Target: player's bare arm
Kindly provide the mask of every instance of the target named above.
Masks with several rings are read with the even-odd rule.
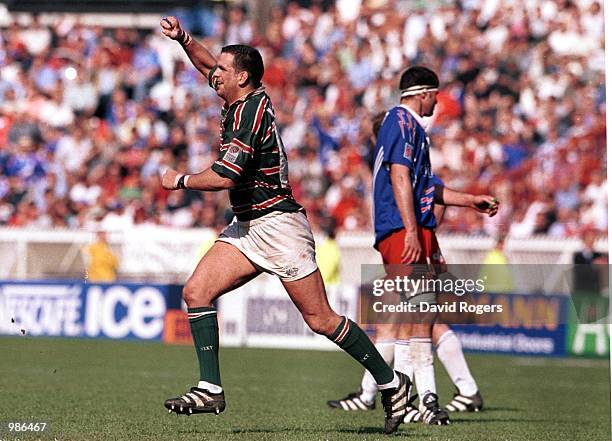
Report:
[[[434,213],[437,223],[438,228],[442,223],[443,222],[446,209],[446,206],[438,204],[435,204],[434,209]]]
[[[421,255],[421,246],[418,239],[416,217],[415,219],[412,190],[410,179],[410,175],[408,167],[398,164],[391,164],[391,179],[393,190],[395,200],[406,231],[404,249],[402,255],[402,263],[410,264],[418,261]]]
[[[172,16],[168,16],[163,18],[160,22],[162,33],[169,38],[179,42],[185,51],[195,68],[208,78],[210,71],[217,62],[217,60],[208,49],[191,37],[189,33],[182,29],[177,18]]]
[[[499,207],[499,201],[494,196],[488,195],[474,195],[453,190],[445,186],[440,186],[436,185],[435,194],[435,203],[447,206],[469,207],[481,213],[488,214],[490,218],[497,214]]]
[[[170,169],[166,170],[162,176],[162,187],[167,190],[190,189],[204,191],[219,191],[231,188],[235,185],[234,181],[228,178],[221,176],[209,168],[199,173],[188,175],[179,174],[176,170]]]

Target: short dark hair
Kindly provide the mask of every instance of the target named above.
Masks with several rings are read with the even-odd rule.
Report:
[[[376,115],[372,117],[372,131],[375,138],[377,138],[377,136],[387,112],[383,111],[376,114]]]
[[[236,44],[222,47],[221,53],[231,53],[234,57],[234,68],[239,71],[246,71],[249,75],[249,82],[254,87],[260,87],[262,78],[264,73],[264,66],[262,57],[258,50],[252,47],[245,45]]]
[[[402,90],[415,86],[430,86],[435,88],[439,88],[439,80],[437,74],[432,70],[423,66],[414,66],[404,71],[401,77],[399,85],[399,89]]]

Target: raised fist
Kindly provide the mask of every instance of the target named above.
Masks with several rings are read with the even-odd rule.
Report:
[[[176,170],[170,168],[163,171],[161,175],[161,179],[162,187],[167,190],[177,190],[177,181],[180,176]]]
[[[160,22],[163,34],[172,39],[177,41],[183,45],[188,45],[191,41],[191,36],[181,28],[180,24],[177,18],[173,16],[169,16],[163,18]]]

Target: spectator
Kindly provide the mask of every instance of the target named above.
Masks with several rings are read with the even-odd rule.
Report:
[[[608,256],[595,250],[596,231],[587,227],[582,233],[583,249],[573,254],[573,272],[572,301],[579,321],[583,323],[592,323],[607,316],[609,312],[608,302],[601,302],[603,296],[608,298],[609,275]]]
[[[444,231],[495,235],[500,227],[516,237],[542,233],[561,238],[573,237],[586,225],[600,233],[607,229],[607,189],[605,174],[605,119],[603,17],[602,1],[514,3],[509,1],[461,0],[448,7],[428,7],[418,10],[391,6],[392,2],[331,1],[304,8],[297,1],[273,7],[264,33],[259,35],[252,21],[251,12],[231,5],[206,12],[216,32],[206,36],[209,47],[237,41],[257,45],[265,55],[267,70],[264,82],[276,106],[287,154],[291,156],[291,183],[313,222],[333,216],[340,230],[371,230],[368,201],[371,184],[371,153],[367,146],[369,127],[363,122],[396,101],[396,79],[407,64],[426,64],[444,75],[438,111],[430,120],[433,170],[452,187],[464,191],[480,190],[499,195],[503,206],[498,220],[484,222],[477,216],[457,216],[450,208]],[[204,205],[215,209],[205,213],[193,199],[174,200],[155,183],[159,167],[176,166],[186,172],[200,168],[215,157],[218,146],[216,98],[201,75],[187,67],[180,51],[146,30],[84,26],[60,17],[50,26],[35,18],[27,28],[14,22],[0,33],[0,224],[81,228],[97,219],[122,228],[138,223],[198,226],[212,214],[220,224],[227,201],[225,195],[212,195]]]
[[[323,230],[325,237],[323,241],[317,244],[316,251],[316,259],[324,281],[327,287],[328,286],[336,285],[340,283],[340,249],[336,241],[336,230],[333,219],[325,223]]]
[[[511,293],[513,289],[513,281],[512,272],[509,261],[504,252],[505,242],[506,238],[505,234],[500,234],[496,239],[494,247],[486,253],[480,272],[479,278],[485,281],[486,291],[492,293]]]
[[[117,257],[111,249],[108,243],[105,231],[101,230],[96,233],[96,241],[84,248],[83,252],[86,262],[86,270],[85,279],[90,282],[112,282],[116,280],[117,276],[117,270],[119,265]]]

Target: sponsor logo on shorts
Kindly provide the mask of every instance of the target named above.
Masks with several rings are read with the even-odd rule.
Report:
[[[299,270],[299,268],[297,267],[289,267],[284,269],[285,273],[288,277],[293,277],[297,275]]]

